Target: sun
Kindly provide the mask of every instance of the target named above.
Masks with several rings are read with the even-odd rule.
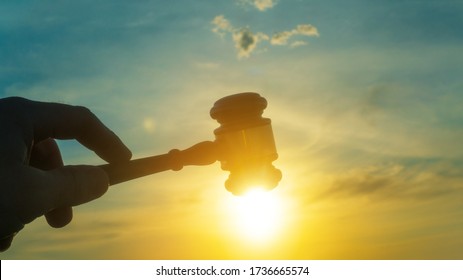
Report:
[[[231,207],[232,214],[234,218],[237,230],[244,236],[254,242],[263,242],[270,239],[276,235],[281,225],[282,217],[281,201],[275,192],[269,192],[259,188],[255,188],[243,195],[244,196],[234,197],[233,199]]]

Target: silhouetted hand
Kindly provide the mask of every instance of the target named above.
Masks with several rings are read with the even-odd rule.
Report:
[[[36,102],[16,97],[0,99],[0,251],[4,251],[9,248],[14,237],[24,226],[44,214],[48,223],[51,227],[62,227],[68,224],[72,219],[72,207],[95,199],[106,193],[108,186],[108,178],[106,174],[101,168],[93,166],[64,166],[57,144],[53,139],[75,139],[88,148],[92,150],[103,159],[111,163],[126,161],[131,158],[131,153],[118,137],[101,122],[97,117],[86,108],[55,103]]]

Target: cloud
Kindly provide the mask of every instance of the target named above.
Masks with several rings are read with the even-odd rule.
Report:
[[[463,195],[463,189],[461,185],[463,181],[463,166],[461,160],[429,160],[423,159],[415,160],[409,159],[389,164],[379,164],[354,168],[342,173],[331,175],[330,184],[326,180],[320,188],[319,193],[312,198],[315,200],[320,200],[329,198],[342,199],[360,197],[366,197],[370,200],[376,201],[385,199],[426,200],[438,199],[447,195]]]
[[[290,47],[293,48],[300,47],[308,44],[307,42],[303,41],[296,41],[292,43],[291,43]]]
[[[212,30],[213,32],[222,36],[225,35],[226,32],[232,32],[233,30],[233,28],[229,21],[223,16],[225,15],[218,15],[213,19],[211,23],[215,26],[214,27]]]
[[[249,57],[252,52],[256,47],[259,42],[263,40],[268,40],[268,36],[262,33],[258,33],[256,34],[252,33],[249,29],[245,28],[233,33],[233,40],[235,43],[235,47],[238,52],[238,58],[245,58]]]
[[[286,45],[289,39],[292,35],[293,34],[289,31],[284,31],[282,32],[276,33],[272,36],[271,41],[270,41],[272,45]]]
[[[258,43],[264,40],[269,40],[269,36],[265,34],[260,32],[254,33],[248,28],[240,28],[240,29],[233,27],[229,20],[228,20],[222,15],[218,15],[210,22],[214,26],[212,30],[214,33],[218,34],[223,37],[227,33],[231,33],[235,46],[237,53],[238,58],[248,58],[255,49]]]
[[[295,33],[293,34],[297,34],[309,36],[319,36],[319,34],[317,28],[312,25],[308,24],[301,24],[303,25],[298,25],[296,29],[292,31]]]
[[[249,27],[239,28],[235,28],[228,19],[226,19],[224,15],[218,15],[210,22],[213,26],[212,31],[217,34],[223,37],[229,32],[231,35],[237,51],[237,56],[239,59],[244,58],[248,58],[256,48],[259,42],[270,41],[270,45],[278,45],[283,46],[288,45],[292,48],[307,45],[306,41],[299,40],[292,42],[289,41],[295,36],[319,36],[318,30],[315,26],[308,24],[303,24],[297,25],[293,30],[278,32],[271,37],[263,32],[252,32]]]
[[[274,0],[237,0],[237,3],[241,6],[245,8],[249,7],[250,6],[262,12],[272,8],[276,5],[278,1]]]
[[[268,9],[272,8],[276,5],[276,1],[272,0],[255,0],[251,2],[258,10],[263,11],[267,10]]]
[[[295,28],[289,31],[284,31],[276,33],[271,37],[270,43],[273,45],[287,45],[289,40],[294,36],[298,35],[305,36],[310,36],[308,37],[317,36],[318,38],[319,34],[317,28],[312,25],[308,24],[301,24],[303,25],[299,25]],[[298,46],[302,45],[303,41],[298,41]],[[290,45],[292,46],[295,44],[293,43]]]

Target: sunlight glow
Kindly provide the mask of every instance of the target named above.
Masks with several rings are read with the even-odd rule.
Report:
[[[153,118],[147,117],[143,119],[143,126],[144,130],[148,133],[153,133],[155,131],[156,125],[156,124]]]
[[[281,204],[279,199],[274,192],[268,192],[262,189],[257,188],[250,191],[243,196],[234,198],[232,209],[236,221],[237,229],[253,242],[265,241],[274,236],[278,231],[282,221],[281,215],[282,213]]]

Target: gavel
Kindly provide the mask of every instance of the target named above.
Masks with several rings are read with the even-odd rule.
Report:
[[[218,122],[221,126],[214,130],[215,141],[207,141],[201,142],[185,150],[174,149],[165,154],[132,160],[123,163],[99,165],[108,174],[110,186],[116,184],[167,170],[177,171],[188,165],[208,165],[220,160],[222,170],[231,171],[225,185],[226,189],[235,195],[243,195],[251,188],[258,187],[270,190],[276,187],[283,174],[271,164],[278,158],[270,119],[262,117],[263,110],[267,107],[267,100],[256,93],[246,92],[227,96],[215,102],[213,107],[210,111],[210,116]]]

